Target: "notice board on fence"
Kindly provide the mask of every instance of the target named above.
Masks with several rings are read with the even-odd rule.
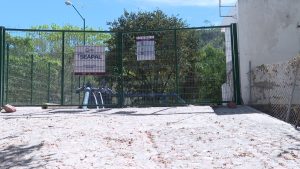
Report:
[[[104,74],[106,69],[105,66],[105,46],[77,46],[75,50],[75,54],[74,59],[75,60],[74,67],[74,74],[77,75],[99,75]]]
[[[137,52],[137,61],[151,60],[155,60],[155,45],[154,36],[138,36],[137,38],[136,36]]]

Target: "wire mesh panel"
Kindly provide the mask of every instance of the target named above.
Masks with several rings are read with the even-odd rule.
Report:
[[[122,39],[123,43],[122,45],[123,71],[124,88],[123,88],[125,100],[124,105],[164,105],[176,102],[177,98],[179,97],[176,92],[176,85],[175,81],[176,75],[176,49],[174,45],[175,42],[174,31],[159,31],[155,32],[123,33]]]
[[[7,72],[6,95],[6,102],[15,105],[39,105],[46,102],[58,103],[60,99],[60,82],[59,78],[61,67],[60,61],[61,55],[61,34],[56,32],[22,31],[7,31],[6,39],[7,49],[6,47],[7,63]]]
[[[292,60],[275,64],[264,64],[256,67],[252,69],[250,73],[251,77],[251,105],[279,119],[295,124],[299,119],[300,109],[299,94],[300,90],[299,86],[300,76],[300,58],[297,57]]]
[[[41,105],[45,103],[53,103],[63,105],[82,105],[82,93],[76,93],[76,89],[83,86],[89,81],[95,88],[108,87],[112,92],[109,97],[102,97],[103,103],[109,106],[117,104],[116,92],[117,80],[116,69],[117,65],[116,58],[116,50],[112,51],[112,44],[116,41],[110,41],[115,34],[103,32],[84,32],[86,39],[83,39],[83,32],[69,31],[59,31],[45,30],[41,31],[37,30],[7,30],[6,43],[7,68],[6,73],[7,80],[5,91],[5,102],[15,105]],[[104,72],[101,76],[87,73],[79,75],[74,75],[74,60],[76,47],[84,45],[89,46],[97,46],[102,45],[105,49],[106,65]]]
[[[231,39],[225,39],[225,29],[230,33],[230,28],[210,28],[208,29],[180,29],[160,31],[146,32],[124,33],[122,38],[123,44],[122,56],[123,58],[123,70],[125,105],[163,105],[217,103],[232,101],[233,91],[232,67],[226,65],[232,64],[231,59],[226,61],[226,49],[230,43]],[[143,59],[140,58],[142,54]]]
[[[186,104],[220,103],[233,101],[234,84],[233,77],[234,70],[231,59],[232,37],[229,25],[224,27],[169,29],[148,31],[126,32],[92,31],[66,30],[37,30],[7,29],[5,41],[6,60],[5,79],[1,84],[5,84],[5,102],[15,105],[41,105],[45,103],[55,103],[61,105],[82,105],[83,93],[76,93],[77,89],[90,84],[96,91],[103,91],[95,97],[98,103],[105,107],[124,106],[160,106]],[[96,65],[97,71],[79,71],[75,68],[79,65],[89,69]],[[92,51],[101,52],[101,57]],[[81,59],[90,59],[86,62],[80,62]]]
[[[232,101],[233,98],[222,99],[222,85],[232,78],[232,75],[227,79],[225,47],[225,34],[221,28],[212,28],[210,29],[198,29],[182,30],[178,31],[177,36],[178,41],[177,45],[179,57],[179,71],[178,69],[179,77],[179,82],[180,94],[183,99],[189,103],[221,103],[227,101]],[[232,94],[227,91],[223,91],[223,95]]]
[[[76,89],[77,89],[89,83],[95,88],[108,88],[113,92],[108,94],[102,93],[103,104],[107,107],[114,106],[118,103],[117,94],[117,75],[115,70],[117,69],[116,54],[116,50],[111,46],[116,41],[112,40],[117,35],[113,33],[97,32],[85,32],[85,40],[82,39],[83,32],[66,32],[65,39],[65,67],[64,80],[65,78],[64,87],[64,105],[73,105],[82,104],[83,97],[83,93],[76,93]],[[101,47],[105,48],[103,55],[105,62],[105,66],[102,68],[96,68],[102,71],[98,73],[94,72],[84,72],[80,74],[75,75],[74,72],[75,68],[74,64],[75,64],[76,47],[83,47],[83,41],[86,46],[91,48],[96,47]],[[100,106],[103,106],[99,97],[98,102]],[[90,62],[94,62],[92,59]]]

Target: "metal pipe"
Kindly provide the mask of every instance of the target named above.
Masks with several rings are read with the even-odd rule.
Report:
[[[65,33],[63,30],[62,35],[62,51],[61,66],[61,105],[64,105],[64,74],[65,58],[65,42],[64,44],[65,40]]]
[[[91,88],[90,87],[86,87],[84,96],[83,105],[83,109],[87,109],[88,102],[90,93],[91,92]]]
[[[286,122],[289,122],[290,117],[291,113],[292,102],[294,97],[295,88],[296,86],[298,73],[299,67],[298,63],[297,65],[294,76],[295,76],[292,89],[290,96],[289,102],[288,105],[288,109],[286,118]],[[295,61],[299,63],[299,61],[297,60]]]
[[[237,6],[235,5],[222,5],[222,1],[220,0],[219,1],[219,16],[222,17],[233,17],[235,16],[226,15],[222,15],[222,9],[220,8],[232,8]]]
[[[77,9],[73,4],[71,4],[72,6],[79,15],[83,21],[83,44],[85,47],[85,26],[86,28],[85,24],[86,26],[85,19],[80,13]]]
[[[99,109],[98,103],[95,93],[92,92],[95,102],[96,106],[96,109]]]
[[[77,13],[81,18],[83,21],[83,44],[85,47],[85,26],[86,28],[85,23],[85,19],[77,9],[71,2],[72,1],[65,1],[65,4],[69,6],[71,5]]]
[[[156,32],[167,31],[182,30],[186,30],[201,29],[205,29],[222,28],[229,28],[232,26],[230,25],[223,25],[221,26],[208,26],[196,27],[192,27],[174,28],[168,28],[162,29],[164,28],[156,29],[143,30],[133,31],[128,31],[125,33],[132,33],[149,32]],[[87,30],[83,31],[85,30],[56,30],[38,29],[23,29],[9,28],[5,28],[5,30],[10,31],[19,31],[30,32],[34,31],[43,32],[64,32],[62,31],[74,33],[78,32],[95,33],[119,33],[119,31],[103,31]],[[120,33],[122,33],[121,31]]]
[[[175,62],[176,66],[175,64],[176,68],[176,94],[179,95],[179,67],[178,58],[179,60],[178,56],[177,43],[177,32],[178,31],[174,30],[174,43],[175,53],[175,57],[176,61]],[[177,104],[178,103],[178,99],[176,99]]]
[[[4,50],[4,37],[3,37],[5,27],[4,29],[4,27],[0,27],[0,69],[2,69],[2,65],[4,54],[3,56],[4,52],[3,52]],[[3,90],[2,92],[2,87],[4,84],[2,80],[3,73],[4,72],[0,71],[0,104],[1,104],[0,106],[3,106],[3,101],[2,94]]]
[[[99,92],[99,93],[101,100],[102,107],[104,110],[104,103],[103,98],[101,92]]]
[[[8,86],[9,74],[9,54],[10,56],[9,49],[9,44],[7,44],[6,49],[7,50],[6,53],[7,58],[6,65],[6,101],[4,102],[8,103],[8,90],[9,84]]]
[[[51,77],[50,72],[51,74],[51,63],[48,63],[48,78],[47,93],[47,101],[49,104],[50,100],[50,89]]]
[[[5,34],[6,36],[5,29],[3,29],[3,51],[2,66],[2,73],[3,71],[2,79],[1,79],[3,83],[2,88],[2,97],[1,95],[2,99],[2,103],[0,104],[4,105],[4,95],[5,91],[4,93],[5,76],[4,72],[5,68],[5,47],[6,39]]]
[[[31,79],[30,77],[31,81],[31,87],[30,98],[30,102],[32,106],[33,102],[33,71],[34,57],[32,53],[31,58]]]

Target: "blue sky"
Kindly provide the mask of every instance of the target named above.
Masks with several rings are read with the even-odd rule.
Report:
[[[135,12],[140,10],[145,11],[152,11],[156,9],[160,9],[169,15],[175,15],[186,20],[189,25],[193,27],[200,26],[206,26],[205,20],[211,21],[210,22],[215,25],[219,25],[223,19],[219,15],[219,5],[218,7],[219,0],[70,0],[73,4],[86,19],[86,26],[92,28],[96,29],[100,28],[104,30],[108,30],[107,22],[116,19],[123,14],[124,9],[130,12]],[[10,28],[29,28],[33,26],[56,24],[62,26],[68,24],[74,25],[82,27],[83,21],[73,8],[65,5],[65,0],[0,0],[0,26],[4,26]],[[237,0],[222,0],[223,5],[232,5]]]

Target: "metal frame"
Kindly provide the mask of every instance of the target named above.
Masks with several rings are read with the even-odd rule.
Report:
[[[191,30],[202,29],[225,28],[230,28],[231,32],[232,59],[233,68],[234,90],[234,101],[238,104],[242,104],[240,86],[239,63],[238,49],[237,36],[237,24],[230,24],[232,25],[216,26],[195,27],[187,28],[174,28],[164,29],[148,30],[128,31],[124,32],[110,31],[93,31],[89,30],[85,31],[79,30],[56,30],[34,29],[19,29],[0,27],[0,71],[1,69],[0,78],[1,81],[0,86],[0,101],[1,105],[4,105],[5,99],[4,100],[5,90],[5,85],[7,85],[8,79],[8,65],[9,49],[6,49],[9,44],[5,44],[5,32],[8,31],[33,32],[54,32],[61,33],[61,44],[62,48],[61,53],[61,83],[60,98],[61,96],[60,106],[75,106],[79,104],[71,104],[65,105],[64,101],[64,97],[65,73],[64,75],[65,67],[65,34],[68,33],[114,33],[117,39],[116,50],[116,60],[118,75],[117,80],[118,84],[117,89],[117,94],[118,102],[116,106],[120,107],[124,107],[124,86],[123,67],[123,55],[124,51],[123,40],[123,33],[134,33],[153,32],[168,31],[172,31],[175,38],[174,41],[176,61],[175,67],[176,75],[176,92],[179,93],[179,80],[178,69],[179,62],[177,45],[177,34],[179,30]],[[48,96],[50,92],[50,83],[47,90]],[[31,95],[31,106],[41,106],[32,104],[32,92]],[[48,63],[48,71],[50,72],[50,66]],[[7,56],[5,59],[5,52],[7,50]],[[34,68],[31,67],[31,74]],[[48,74],[48,78],[50,81],[50,77]],[[30,81],[33,81],[32,76]],[[204,101],[203,104],[207,104]],[[27,104],[22,106],[28,106]],[[33,57],[32,60],[33,63]]]
[[[14,31],[33,32],[59,32],[80,33],[86,32],[87,33],[131,33],[150,32],[156,32],[165,31],[184,30],[188,30],[203,29],[222,28],[229,28],[232,26],[230,25],[224,25],[220,26],[210,26],[192,27],[176,28],[172,28],[150,29],[142,30],[124,31],[104,31],[88,30],[82,31],[84,30],[60,30],[42,29],[26,29],[12,28],[8,28],[2,27],[7,31]]]
[[[237,6],[235,5],[222,5],[222,0],[219,0],[219,16],[222,17],[235,17],[231,15],[222,15],[222,8],[233,8]]]
[[[240,73],[239,62],[238,41],[237,28],[237,24],[235,23],[233,24],[231,24],[231,37],[232,55],[233,72],[234,84],[234,100],[236,103],[237,104],[242,104],[241,91]]]
[[[5,65],[5,29],[4,27],[0,27],[0,71],[1,69],[0,76],[0,103],[2,107],[4,104],[4,88],[5,84],[4,79],[5,73],[4,75]]]

